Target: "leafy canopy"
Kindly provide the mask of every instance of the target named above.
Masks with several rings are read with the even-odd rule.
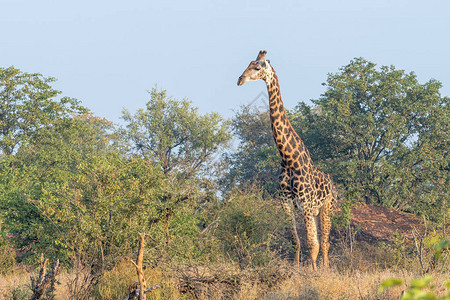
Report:
[[[132,149],[144,157],[149,158],[159,164],[165,174],[174,173],[182,173],[185,178],[190,178],[199,172],[208,170],[208,163],[212,162],[217,151],[225,147],[231,137],[228,131],[228,124],[218,113],[211,113],[203,115],[199,114],[197,108],[194,108],[188,100],[179,101],[168,97],[165,90],[159,91],[154,87],[150,92],[150,100],[146,105],[146,109],[140,109],[133,115],[125,110],[122,117],[127,124],[126,129],[122,131],[132,144]]]
[[[311,107],[301,104],[296,109],[297,117],[293,124],[302,134],[316,161],[320,162],[348,192],[355,193],[356,197],[369,203],[382,203],[393,207],[416,212],[422,211],[426,207],[440,210],[448,197],[449,145],[449,98],[440,96],[441,83],[433,79],[420,85],[415,74],[396,69],[392,66],[383,66],[378,69],[375,64],[361,58],[357,58],[334,74],[329,74],[326,85],[327,89],[321,98],[312,101],[315,105]]]
[[[20,146],[25,144],[42,129],[51,125],[60,118],[67,117],[74,113],[82,113],[88,111],[80,106],[77,100],[66,97],[56,100],[60,92],[52,88],[50,84],[56,80],[50,77],[44,77],[38,73],[31,74],[23,72],[13,67],[7,68],[0,68],[0,149],[2,154],[7,155],[13,154]]]

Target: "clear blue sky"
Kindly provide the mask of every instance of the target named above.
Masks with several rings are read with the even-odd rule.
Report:
[[[0,0],[0,67],[7,67],[12,65],[26,72],[36,72],[59,79],[55,85],[64,95],[77,98],[97,115],[118,122],[123,107],[133,111],[144,106],[148,99],[147,91],[156,85],[167,90],[169,95],[179,99],[188,98],[202,113],[216,111],[227,117],[233,116],[232,110],[249,102],[265,89],[264,82],[248,83],[240,87],[236,86],[237,78],[261,49],[265,49],[279,77],[283,99],[287,108],[292,108],[300,101],[308,102],[319,97],[328,73],[336,71],[355,57],[363,57],[379,65],[393,65],[400,69],[416,72],[421,84],[434,77],[445,85],[441,91],[444,96],[450,96],[450,0],[417,1],[413,0],[289,1],[232,1],[228,0],[176,1],[146,1],[142,0],[114,1]]]

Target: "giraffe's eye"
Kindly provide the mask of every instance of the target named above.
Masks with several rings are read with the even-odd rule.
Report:
[[[261,70],[261,66],[256,66],[255,69],[257,70]]]

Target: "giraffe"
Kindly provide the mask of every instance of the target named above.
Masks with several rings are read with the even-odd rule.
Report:
[[[270,117],[273,136],[281,157],[280,189],[283,206],[290,219],[291,225],[291,232],[296,251],[294,262],[297,267],[299,267],[301,245],[296,228],[296,221],[293,209],[294,207],[303,213],[307,234],[307,245],[311,258],[313,271],[317,269],[316,262],[320,247],[322,253],[324,266],[329,268],[329,236],[331,228],[330,214],[332,205],[336,198],[336,192],[332,181],[329,175],[320,169],[312,162],[309,151],[301,139],[292,127],[287,117],[281,97],[279,83],[274,68],[270,65],[270,61],[265,59],[266,51],[260,51],[255,61],[251,61],[248,67],[238,79],[237,85],[241,86],[248,81],[264,80],[268,90],[270,109]],[[320,218],[320,227],[321,237],[319,246],[317,227]]]

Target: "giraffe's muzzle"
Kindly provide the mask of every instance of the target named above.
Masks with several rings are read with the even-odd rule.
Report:
[[[244,77],[245,76],[240,76],[238,79],[237,85],[239,86],[243,85],[246,81]]]

